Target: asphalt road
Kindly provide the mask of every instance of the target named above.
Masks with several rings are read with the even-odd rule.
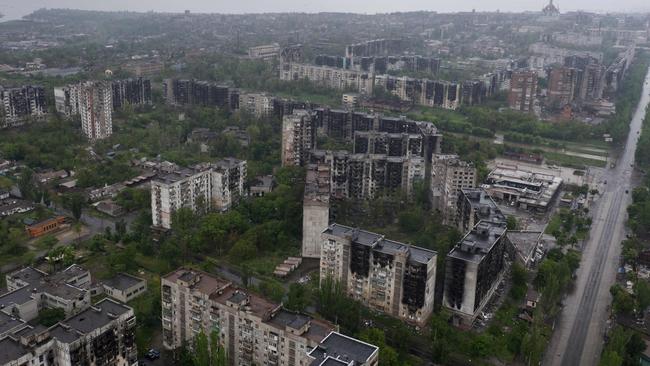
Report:
[[[605,170],[599,189],[601,195],[591,207],[593,222],[589,239],[584,243],[581,264],[578,270],[575,289],[564,301],[564,307],[556,323],[556,327],[543,362],[544,365],[557,366],[597,365],[600,358],[611,296],[608,289],[614,284],[621,249],[620,244],[625,235],[626,209],[631,200],[630,195],[625,192],[632,189],[634,155],[636,148],[638,136],[645,113],[645,109],[650,101],[650,74],[647,74],[642,96],[630,126],[630,132],[623,151],[617,160],[616,166]]]

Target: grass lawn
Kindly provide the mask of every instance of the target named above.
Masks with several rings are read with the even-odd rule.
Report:
[[[153,342],[153,339],[156,333],[161,331],[161,325],[159,317],[161,312],[160,293],[160,277],[156,275],[147,276],[147,291],[127,304],[133,308],[138,322],[138,326],[136,330],[136,343],[140,354],[144,354],[150,347]]]
[[[546,228],[545,231],[546,234],[551,234],[556,231],[560,229],[562,224],[562,220],[560,215],[561,214],[557,213],[553,215]]]
[[[606,167],[607,163],[604,161],[596,160],[582,157],[565,155],[565,154],[553,152],[544,152],[543,154],[548,164],[553,164],[573,168],[580,169],[584,169],[584,166]]]

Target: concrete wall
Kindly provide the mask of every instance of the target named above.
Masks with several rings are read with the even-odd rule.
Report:
[[[303,230],[302,253],[302,257],[315,258],[319,258],[320,256],[322,238],[321,237],[322,232],[329,226],[329,205],[325,203],[305,201],[303,208]]]

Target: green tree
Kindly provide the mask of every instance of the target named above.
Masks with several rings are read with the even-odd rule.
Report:
[[[58,268],[64,268],[69,266],[73,264],[75,259],[74,250],[71,246],[60,246],[50,250],[47,255],[47,259],[55,271]]]
[[[635,286],[635,290],[637,305],[637,309],[639,313],[644,313],[646,309],[650,306],[650,285],[647,281],[643,280],[637,280]]]
[[[21,172],[17,182],[18,189],[20,190],[21,196],[25,199],[30,200],[35,198],[35,189],[36,187],[34,183],[34,174],[32,170],[28,168],[23,168]]]
[[[507,228],[509,230],[517,230],[518,226],[518,221],[516,217],[512,215],[509,215],[506,220]]]
[[[49,327],[54,325],[65,318],[65,311],[61,308],[44,308],[39,311],[38,316],[36,320],[37,323],[46,327]]]
[[[442,311],[433,315],[430,322],[431,326],[431,341],[433,361],[442,364],[446,364],[450,351],[450,342],[453,342],[453,336],[454,332],[449,323],[449,313]]]
[[[84,199],[82,195],[78,193],[74,193],[70,195],[69,200],[70,209],[75,220],[75,221],[79,221],[82,215],[82,211],[84,204]]]
[[[309,291],[307,287],[297,283],[292,283],[289,288],[288,297],[285,307],[290,310],[301,312],[305,310],[310,303],[310,296]]]
[[[386,344],[385,334],[384,331],[378,328],[366,328],[360,332],[359,337],[361,340],[377,346],[379,349],[379,366],[396,366],[405,365],[401,361],[400,363],[397,352],[393,348]]]
[[[258,289],[264,296],[276,302],[280,302],[283,298],[285,293],[284,288],[281,284],[275,281],[266,280],[259,283]]]
[[[210,358],[210,354],[209,339],[205,334],[202,329],[194,338],[193,353],[193,362],[195,366],[211,366]]]
[[[219,329],[214,329],[210,334],[210,346],[211,366],[226,366],[228,361],[227,355],[224,347],[220,344],[219,339]]]
[[[242,238],[236,242],[234,246],[229,250],[229,256],[234,262],[239,263],[255,258],[257,254],[257,248],[251,239]]]

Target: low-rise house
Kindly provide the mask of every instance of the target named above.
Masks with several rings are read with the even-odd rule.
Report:
[[[63,170],[59,170],[55,171],[47,171],[35,174],[35,178],[39,183],[44,184],[54,180],[66,178],[70,176],[70,175],[67,171]]]
[[[25,321],[29,321],[36,318],[40,310],[44,308],[62,308],[67,315],[75,314],[89,307],[91,303],[89,288],[91,281],[90,273],[79,265],[72,265],[62,271],[53,274],[49,274],[32,267],[27,267],[6,275],[7,292],[0,296],[0,311],[8,315],[15,316]]]
[[[91,201],[96,202],[94,201],[102,200],[108,198],[115,198],[118,194],[120,192],[126,188],[125,184],[120,183],[116,183],[111,185],[107,185],[103,187],[89,190],[88,193],[88,197]]]
[[[272,192],[276,184],[274,179],[272,175],[267,175],[263,176],[258,176],[251,182],[249,190],[249,195],[256,197],[261,197],[268,193]]]
[[[105,200],[103,201],[97,202],[94,206],[98,211],[106,214],[113,217],[118,217],[126,213],[122,207],[112,200]]]
[[[537,306],[540,300],[540,293],[533,289],[534,288],[529,288],[526,295],[526,308],[529,309],[535,309]]]
[[[28,212],[34,210],[34,205],[30,202],[18,199],[13,199],[9,198],[9,199],[0,200],[0,217],[4,217],[9,216],[16,214]]]
[[[126,303],[143,294],[147,288],[145,279],[133,276],[126,273],[118,273],[112,278],[103,282],[103,286],[105,294],[119,301]]]
[[[65,224],[65,217],[61,216],[57,216],[27,226],[26,230],[29,236],[33,238],[38,237],[61,230]]]
[[[243,147],[248,147],[250,143],[250,135],[245,131],[236,126],[230,126],[225,128],[222,132],[223,135],[232,137]]]

